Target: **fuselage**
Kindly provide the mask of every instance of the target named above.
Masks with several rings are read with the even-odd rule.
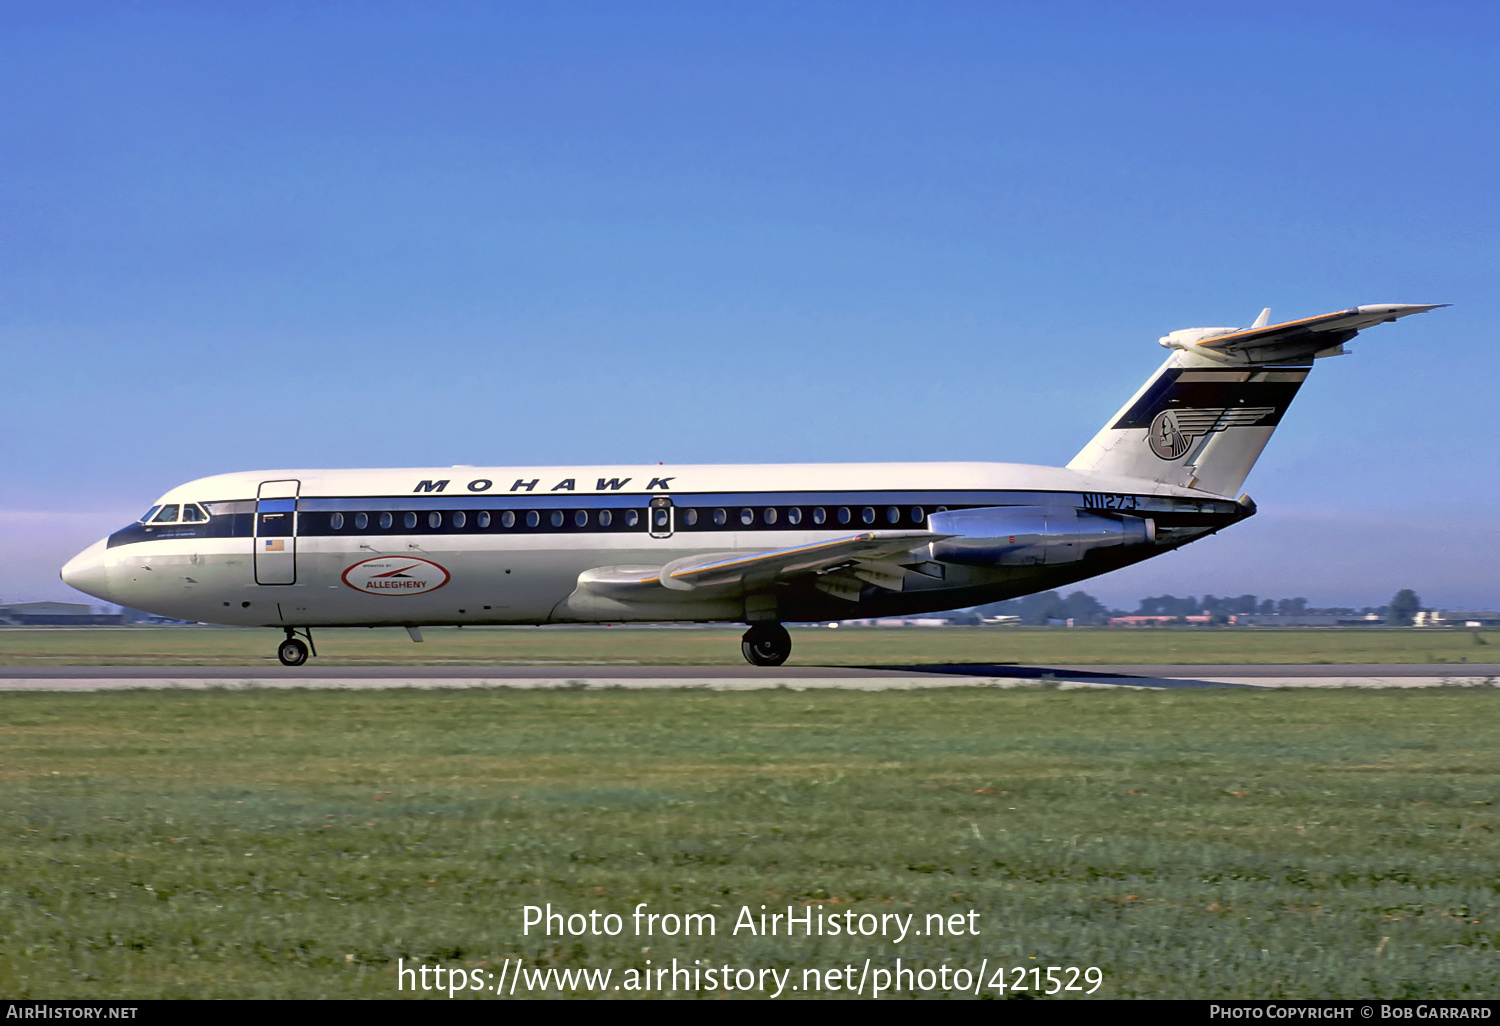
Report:
[[[811,545],[865,531],[924,531],[936,512],[1017,507],[1072,508],[1096,516],[1150,519],[1152,544],[1098,549],[1064,562],[985,566],[935,560],[921,540],[891,565],[899,578],[834,595],[815,587],[815,577],[766,582],[776,597],[775,619],[786,622],[923,612],[968,606],[1057,587],[1156,555],[1242,519],[1253,509],[1227,497],[1172,485],[1059,468],[997,463],[918,463],[736,466],[464,467],[367,470],[275,470],[206,477],[172,489],[143,518],[83,551],[63,569],[64,581],[98,598],[163,616],[226,625],[283,627],[657,621],[746,622],[745,586],[732,594],[662,592],[659,600],[620,602],[580,595],[580,576],[604,568],[653,568],[696,554],[753,554]]]

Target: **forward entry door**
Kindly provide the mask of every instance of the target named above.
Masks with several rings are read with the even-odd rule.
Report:
[[[254,538],[255,580],[260,585],[290,585],[296,583],[296,509],[300,483],[297,479],[261,482],[258,491]]]

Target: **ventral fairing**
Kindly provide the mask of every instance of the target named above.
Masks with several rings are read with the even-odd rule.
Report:
[[[1268,326],[1267,311],[1249,328],[1186,329],[1161,338],[1169,358],[1065,468],[993,463],[412,468],[375,470],[272,470],[207,477],[171,489],[137,521],[86,549],[62,568],[63,581],[99,599],[173,618],[284,631],[277,655],[289,666],[306,661],[314,627],[405,626],[453,625],[657,622],[744,622],[743,655],[756,665],[780,665],[791,651],[786,622],[913,614],[986,603],[1071,584],[1178,548],[1253,515],[1254,503],[1238,491],[1313,366],[1363,329],[1436,307],[1385,303]]]

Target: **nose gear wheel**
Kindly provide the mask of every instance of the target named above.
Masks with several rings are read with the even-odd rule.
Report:
[[[299,632],[293,627],[284,627],[286,638],[278,647],[277,656],[282,664],[288,666],[301,666],[307,661],[310,649],[312,655],[316,656],[316,649],[313,643],[310,629],[304,627],[300,632],[306,639],[306,643],[295,636]]]

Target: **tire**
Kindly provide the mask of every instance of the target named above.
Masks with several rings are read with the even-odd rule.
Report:
[[[763,623],[752,625],[742,637],[742,652],[746,660],[753,665],[762,666],[778,666],[783,664],[790,655],[791,647],[790,635],[781,624]]]
[[[308,647],[299,639],[287,639],[278,647],[277,654],[281,664],[288,666],[299,666],[305,663],[308,657]]]

